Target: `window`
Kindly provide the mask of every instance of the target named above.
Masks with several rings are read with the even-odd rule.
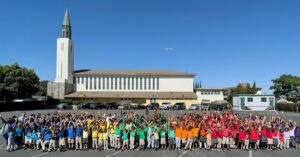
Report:
[[[247,100],[249,102],[253,102],[253,98],[252,97],[248,97]]]
[[[100,91],[101,87],[101,77],[98,77],[98,88]]]
[[[110,80],[112,81],[110,82],[111,86],[110,89],[113,90],[114,89],[113,86],[113,78],[112,76]]]
[[[130,90],[130,77],[127,77],[127,81],[128,85],[127,89]]]
[[[82,84],[84,84],[84,78],[83,77],[81,78]]]
[[[107,84],[106,87],[108,91],[110,89],[109,84],[109,77],[106,77],[106,82]]]
[[[122,90],[122,79],[123,78],[119,77],[119,90]]]
[[[148,81],[148,90],[151,90],[151,78],[149,76]]]
[[[118,81],[117,83],[118,79],[117,77],[114,78],[115,82],[115,90],[117,90],[117,89]]]
[[[146,87],[147,86],[146,77],[144,77],[144,90],[147,90]]]
[[[92,77],[90,77],[89,86],[90,84],[90,90],[92,90]]]
[[[157,83],[156,81],[157,85],[157,90],[159,90],[159,77],[157,77]]]
[[[136,90],[138,90],[138,77],[136,77]]]
[[[132,86],[132,90],[134,90],[134,84],[135,86],[134,77],[132,77],[132,82],[131,80]]]
[[[104,90],[106,89],[105,84],[105,77],[102,78],[102,84],[103,82],[102,87]]]
[[[96,85],[96,77],[94,77],[94,89],[95,91],[97,86]]]
[[[123,87],[125,91],[126,89],[126,77],[124,77],[123,80]]]
[[[80,84],[80,77],[77,77],[77,84]]]
[[[140,77],[140,90],[142,90],[142,77]]]
[[[155,90],[155,78],[153,76],[152,81],[152,89]]]
[[[267,102],[267,98],[266,97],[262,97],[261,100],[261,102]]]
[[[88,77],[85,77],[85,80],[86,90],[88,90]]]

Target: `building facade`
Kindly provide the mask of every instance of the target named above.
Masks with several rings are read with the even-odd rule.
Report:
[[[196,103],[197,97],[193,90],[193,84],[195,74],[191,73],[162,70],[80,70],[74,71],[74,44],[71,38],[71,25],[68,10],[66,10],[62,26],[61,36],[57,40],[56,76],[54,82],[48,82],[48,96],[58,99],[71,99],[75,101],[79,101],[100,102],[104,103],[111,102],[116,102],[126,100],[135,103],[143,103],[148,104],[152,102],[160,103],[165,102],[169,102],[174,105],[177,102],[184,102],[187,107],[191,104]]]
[[[231,87],[208,87],[206,88],[199,88],[195,89],[195,90],[197,97],[197,102],[199,103],[203,103],[207,104],[220,102],[221,103],[226,103],[227,101],[228,96],[229,96],[231,91]]]
[[[247,110],[258,111],[271,110],[275,110],[275,96],[273,95],[269,95],[251,94],[241,94],[233,96],[233,110]]]

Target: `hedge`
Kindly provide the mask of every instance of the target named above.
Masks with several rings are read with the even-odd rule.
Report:
[[[300,104],[292,103],[280,103],[276,104],[276,109],[279,111],[288,111],[293,112],[299,112],[300,108]],[[297,107],[298,107],[298,111],[297,111]]]

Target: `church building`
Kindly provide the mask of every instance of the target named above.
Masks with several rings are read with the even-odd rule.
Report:
[[[107,103],[110,102],[117,102],[125,100],[135,103],[141,103],[148,104],[152,102],[156,102],[160,104],[163,102],[168,102],[172,104],[179,102],[185,103],[187,107],[192,104],[197,102],[197,98],[193,88],[195,74],[191,73],[168,70],[74,70],[74,45],[72,39],[71,25],[68,10],[66,9],[61,30],[61,34],[57,41],[56,64],[56,76],[54,82],[49,82],[47,92],[48,96],[58,99],[71,99],[75,101],[83,101]]]

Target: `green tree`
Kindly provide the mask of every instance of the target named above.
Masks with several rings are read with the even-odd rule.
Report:
[[[300,101],[300,77],[298,76],[294,76],[289,74],[285,74],[283,75],[282,75],[278,78],[272,80],[273,84],[270,88],[272,90],[274,90],[274,92],[273,92],[276,98],[282,98],[286,99],[295,103]]]
[[[0,97],[4,99],[2,100],[10,101],[17,98],[26,98],[31,97],[31,95],[37,92],[39,79],[38,77],[33,70],[30,70],[26,68],[22,67],[20,67],[16,62],[15,64],[9,65],[0,66]]]
[[[248,82],[246,87],[245,87],[240,84],[237,86],[233,88],[231,88],[231,92],[227,99],[228,101],[228,102],[232,103],[232,98],[234,95],[241,94],[256,94],[259,89],[259,88],[256,87],[256,84],[254,89],[252,84],[252,89],[251,86]]]
[[[41,96],[47,96],[47,85],[49,81],[47,80],[41,80],[43,81],[39,81],[38,90],[36,94],[35,92],[36,95]]]

